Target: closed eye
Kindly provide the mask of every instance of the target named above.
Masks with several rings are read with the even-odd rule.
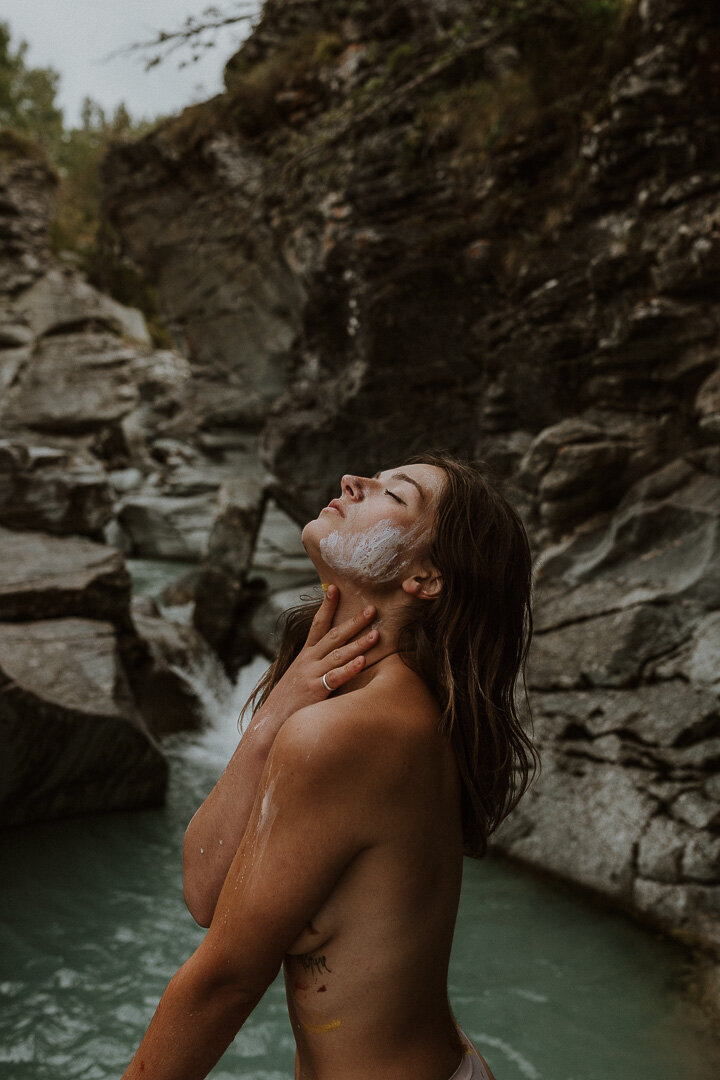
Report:
[[[398,496],[387,489],[383,492],[388,495],[403,505],[406,505],[404,501]]]

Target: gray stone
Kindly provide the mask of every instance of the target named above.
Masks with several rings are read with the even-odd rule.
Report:
[[[614,613],[574,622],[555,630],[550,630],[536,634],[531,650],[528,671],[529,685],[536,689],[577,688],[595,686],[620,687],[634,685],[639,679],[646,663],[674,646],[682,637],[689,618],[682,610],[648,605],[640,605]]]
[[[300,527],[287,515],[281,509],[274,500],[270,499],[266,504],[261,526],[253,549],[252,568],[261,573],[268,572],[296,573],[302,581],[310,580],[315,571],[302,543]]]
[[[150,344],[150,337],[142,313],[136,309],[128,308],[92,287],[80,275],[67,268],[53,267],[24,292],[16,303],[16,307],[35,336],[40,336],[50,333],[56,334],[73,328],[82,323],[99,323],[107,325],[113,332],[143,344]]]
[[[563,764],[556,755],[546,752],[544,773],[499,831],[494,842],[501,849],[529,864],[544,868],[617,899],[631,899],[634,877],[632,853],[657,805],[640,787],[637,774],[630,769],[581,761]]]
[[[690,601],[709,607],[720,607],[720,479],[697,473],[688,483],[665,496],[648,489],[645,480],[632,488],[610,520],[579,534],[550,552],[538,572],[539,595],[537,627],[542,630],[587,617],[624,609],[645,601]],[[543,589],[549,578],[551,586]]]
[[[697,792],[690,791],[680,795],[672,804],[671,812],[674,817],[691,825],[698,829],[717,829],[720,825],[720,804],[716,801],[705,798]]]
[[[637,878],[633,890],[633,901],[636,909],[657,924],[683,930],[690,939],[716,949],[720,947],[720,886],[670,884]]]
[[[695,401],[695,410],[701,430],[706,437],[715,441],[720,440],[720,367],[708,377],[698,391]]]
[[[273,592],[258,606],[252,615],[250,626],[253,640],[267,658],[274,658],[278,649],[280,637],[281,618],[288,609],[300,604],[302,600],[317,593],[319,598],[318,584],[316,579],[293,587]]]
[[[220,489],[217,506],[208,541],[206,557],[199,576],[193,620],[196,627],[222,659],[227,659],[227,647],[234,630],[241,596],[263,514],[266,498],[265,488],[252,480],[243,479],[224,484]]]
[[[0,730],[4,752],[0,756],[0,823],[4,826],[81,813],[160,805],[164,798],[168,770],[161,752],[149,736],[135,708],[120,664],[115,632],[110,624],[88,619],[66,618],[0,625]]]
[[[683,876],[685,870],[680,867],[685,857],[686,847],[694,838],[694,831],[678,829],[677,823],[662,813],[651,819],[646,830],[642,835],[639,842],[637,870],[640,876],[662,882],[678,882]]]
[[[720,836],[702,833],[689,839],[682,856],[682,874],[684,878],[713,885],[717,885],[720,880]]]
[[[151,732],[159,737],[173,732],[198,728],[204,720],[204,708],[197,673],[201,672],[208,648],[195,628],[164,620],[157,611],[141,607],[133,602],[132,615],[133,623],[140,638],[148,646],[151,662],[143,677],[139,700],[141,712]]]
[[[116,550],[82,537],[54,537],[40,533],[0,529],[0,617],[1,621],[43,619],[73,615],[113,621],[122,620],[129,604],[130,580],[122,555]]]
[[[18,379],[24,367],[31,357],[31,351],[28,347],[0,350],[0,394],[4,396]]]
[[[41,431],[82,434],[118,421],[135,406],[137,391],[131,377],[133,350],[109,332],[87,331],[46,338],[42,341],[31,359],[25,366],[18,382],[7,395],[0,417],[5,425],[16,429],[22,426]]]
[[[112,515],[113,503],[105,472],[97,460],[88,455],[73,454],[52,448],[33,446],[0,438],[0,524],[17,529],[36,529],[58,534],[82,534],[97,537]]]
[[[206,494],[196,495],[187,497],[158,494],[133,494],[121,503],[117,519],[130,540],[130,552],[136,557],[174,559],[184,561],[201,561],[207,548],[215,502],[215,492],[211,490]]]
[[[0,325],[0,349],[5,350],[25,346],[32,343],[35,335],[33,331],[29,326],[21,324],[12,324],[7,322]]]

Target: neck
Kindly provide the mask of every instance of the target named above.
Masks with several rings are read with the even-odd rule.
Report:
[[[393,590],[381,594],[360,584],[333,578],[324,578],[323,584],[335,584],[339,591],[339,601],[332,625],[337,626],[359,614],[367,607],[371,605],[377,610],[372,624],[379,632],[378,643],[365,654],[367,668],[392,652],[397,652],[398,633],[405,619],[408,606],[401,590]],[[363,636],[364,630],[355,637]]]

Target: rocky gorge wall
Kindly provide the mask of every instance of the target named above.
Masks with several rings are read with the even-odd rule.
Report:
[[[117,518],[124,490],[153,481],[152,456],[143,431],[168,388],[182,384],[187,362],[177,354],[152,348],[144,316],[94,289],[71,261],[56,258],[49,244],[57,179],[38,147],[0,131],[0,713],[0,827],[81,813],[159,805],[165,798],[168,766],[155,737],[200,722],[199,702],[179,670],[202,657],[203,643],[192,627],[167,622],[153,606],[131,601],[131,581],[123,551],[109,543],[108,531],[118,533]]]

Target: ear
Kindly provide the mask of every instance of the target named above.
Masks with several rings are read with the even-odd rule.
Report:
[[[431,600],[438,597],[442,589],[442,577],[432,564],[423,564],[418,573],[403,580],[402,588],[407,594],[422,600]]]

